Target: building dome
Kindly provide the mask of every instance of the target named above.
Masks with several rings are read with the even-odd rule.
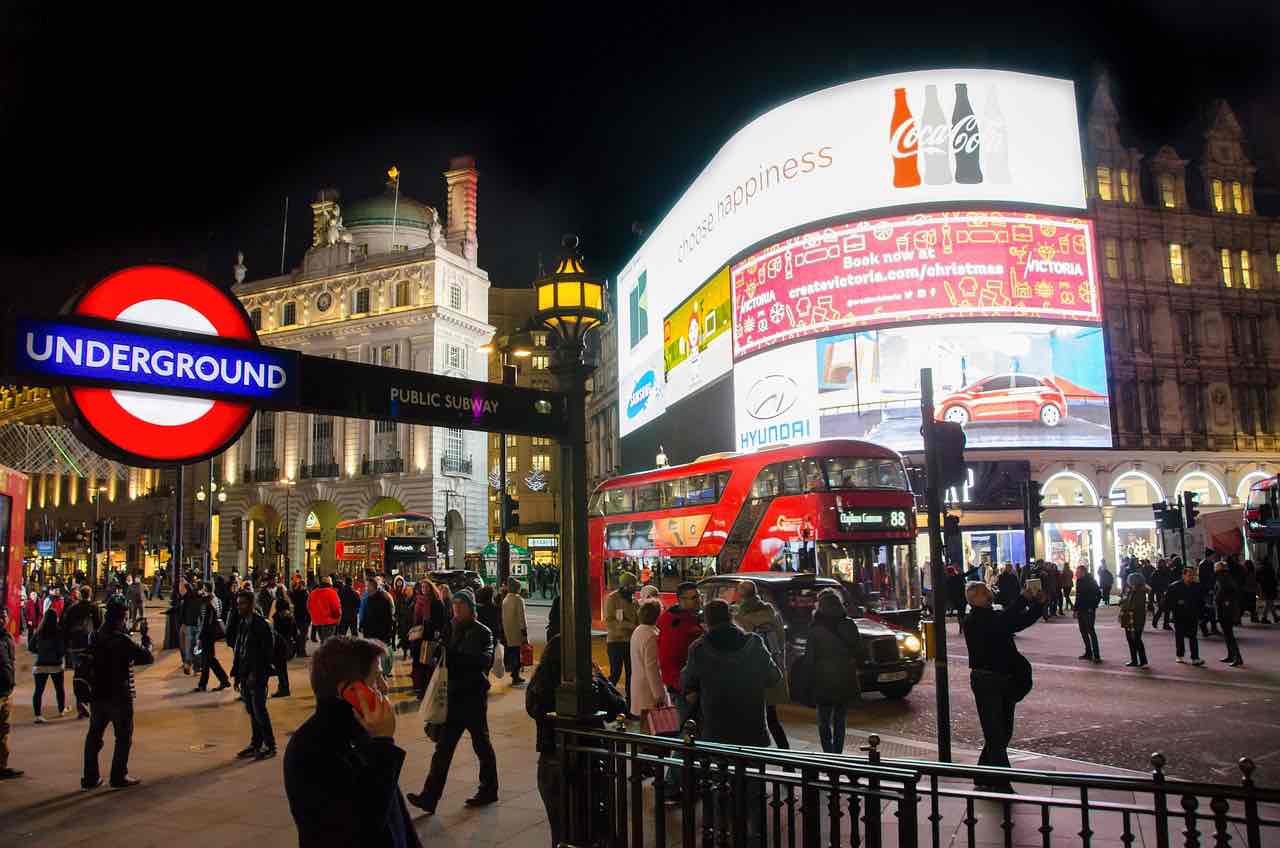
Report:
[[[391,226],[394,220],[397,227],[429,231],[436,212],[431,207],[412,198],[401,192],[397,202],[393,186],[389,185],[381,194],[344,204],[342,208],[343,225],[349,229],[365,226]]]

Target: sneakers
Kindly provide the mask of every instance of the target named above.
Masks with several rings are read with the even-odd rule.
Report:
[[[1086,653],[1078,657],[1079,660],[1091,660],[1092,658],[1091,654]]]
[[[72,712],[72,708],[68,706],[60,711],[60,715],[64,716],[68,715]]]
[[[228,682],[223,682],[216,687],[213,691],[218,692],[222,691],[231,687],[231,684]]]
[[[1139,664],[1133,661],[1128,662],[1123,665],[1126,667],[1138,667]]]
[[[1190,662],[1194,666],[1203,666],[1206,662],[1202,659],[1194,659]]]
[[[435,803],[427,800],[425,794],[407,793],[405,797],[407,802],[425,813],[426,815],[431,816],[435,814]]]
[[[1175,658],[1175,662],[1179,664],[1186,664],[1186,661],[1184,657],[1180,656],[1179,656]]]
[[[48,721],[42,716],[37,715],[34,719],[34,724],[44,724]]]
[[[255,756],[255,759],[259,761],[270,759],[278,755],[276,747],[272,746],[270,747],[265,747],[258,751]]]
[[[1237,659],[1230,664],[1231,667],[1237,667],[1235,668],[1243,667],[1244,663],[1243,663],[1242,659]]]

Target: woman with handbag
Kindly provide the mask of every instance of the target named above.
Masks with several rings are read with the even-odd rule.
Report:
[[[396,649],[401,651],[404,659],[409,659],[410,653],[408,634],[413,625],[413,619],[414,597],[412,589],[408,586],[403,577],[397,576],[393,584],[393,597],[395,604]]]
[[[416,582],[414,588],[413,625],[407,635],[412,661],[412,682],[416,696],[420,701],[425,694],[430,676],[429,660],[432,647],[440,638],[440,631],[444,616],[443,604],[433,584],[425,577]]]
[[[1125,631],[1131,658],[1125,667],[1147,667],[1148,663],[1142,636],[1145,627],[1147,614],[1147,589],[1145,577],[1136,571],[1127,577],[1128,592],[1120,604],[1119,621]]]
[[[641,718],[645,732],[656,734],[678,730],[678,717],[674,719],[675,727],[669,727],[673,720],[665,714],[675,712],[662,678],[658,657],[658,632],[656,624],[662,610],[660,602],[647,602],[639,605],[638,624],[632,633],[629,647],[633,677],[630,693],[629,714]]]
[[[817,719],[820,742],[824,753],[842,754],[845,742],[846,716],[849,702],[861,697],[856,665],[859,635],[856,623],[848,615],[840,592],[832,587],[819,593],[809,632],[807,650],[811,652],[814,675],[814,697],[817,707]]]

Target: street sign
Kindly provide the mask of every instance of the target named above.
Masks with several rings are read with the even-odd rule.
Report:
[[[37,541],[36,545],[37,553],[43,557],[51,557],[55,555],[56,551],[56,546],[54,542],[50,541]]]

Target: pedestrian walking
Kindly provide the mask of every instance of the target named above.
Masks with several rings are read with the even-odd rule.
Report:
[[[1011,563],[1006,563],[996,579],[996,600],[1003,606],[1008,606],[1013,603],[1021,590],[1021,583],[1014,571]]]
[[[60,628],[57,614],[51,610],[44,614],[35,638],[36,658],[33,668],[34,683],[33,708],[35,723],[46,723],[42,713],[42,703],[44,691],[47,683],[52,682],[56,697],[57,715],[63,715],[69,712],[66,702],[64,683],[65,642]]]
[[[1270,556],[1258,569],[1258,577],[1259,591],[1263,601],[1262,624],[1280,623],[1280,616],[1277,616],[1275,605],[1278,587],[1277,570]]]
[[[464,731],[470,735],[479,766],[479,787],[475,795],[465,801],[467,807],[485,806],[498,801],[498,777],[496,756],[490,740],[487,719],[487,697],[490,686],[487,674],[493,660],[493,634],[475,619],[475,602],[470,592],[463,589],[453,597],[454,613],[452,631],[445,646],[446,664],[448,670],[447,717],[445,724],[439,727],[435,751],[421,793],[407,795],[408,802],[430,815],[434,815],[437,804],[444,791],[449,770],[456,747]]]
[[[1073,611],[1073,618],[1075,615],[1072,597],[1074,588],[1074,574],[1069,564],[1063,563],[1059,572],[1059,581],[1062,592],[1062,601],[1064,609]]]
[[[1101,594],[1101,604],[1109,607],[1114,580],[1114,576],[1111,571],[1107,568],[1105,561],[1102,561],[1097,573],[1097,581]]]
[[[1244,664],[1234,630],[1238,620],[1241,590],[1239,584],[1232,575],[1226,562],[1218,561],[1215,566],[1214,602],[1218,619],[1227,649],[1227,656],[1219,661],[1238,668]]]
[[[1130,654],[1130,660],[1125,666],[1145,668],[1148,664],[1143,637],[1147,614],[1147,589],[1145,577],[1136,571],[1127,577],[1128,593],[1120,605],[1119,622],[1125,632]]]
[[[633,670],[631,660],[630,642],[632,634],[638,625],[638,604],[634,596],[638,580],[634,574],[623,572],[619,578],[619,587],[605,598],[603,615],[606,626],[606,648],[609,665],[608,680],[616,687],[625,670],[626,680],[625,693],[629,702]]]
[[[407,753],[395,744],[396,712],[388,697],[388,683],[381,671],[382,646],[372,640],[345,637],[328,639],[316,650],[311,663],[311,685],[316,698],[315,712],[297,729],[286,747],[283,766],[285,792],[298,834],[299,848],[327,848],[339,846],[370,846],[374,848],[422,848],[398,781]],[[350,690],[358,708],[343,698]]]
[[[698,704],[702,718],[699,737],[707,741],[736,745],[768,746],[771,740],[766,720],[766,691],[781,682],[781,674],[764,640],[734,624],[729,604],[722,599],[714,599],[707,604],[704,613],[706,633],[691,645],[686,663],[681,674],[681,684],[687,698]]]
[[[274,638],[273,649],[273,665],[277,679],[277,690],[270,696],[274,698],[289,697],[291,691],[288,664],[294,652],[298,629],[292,606],[287,597],[281,596],[275,599],[271,620]]]
[[[1096,631],[1096,614],[1098,606],[1105,596],[1098,584],[1083,565],[1077,568],[1076,591],[1076,615],[1077,623],[1084,645],[1084,652],[1078,659],[1101,663],[1099,643]]]
[[[1160,558],[1149,581],[1150,606],[1153,612],[1151,622],[1152,629],[1160,626],[1160,618],[1164,618],[1164,629],[1172,629],[1169,620],[1168,606],[1165,602],[1165,595],[1169,587],[1173,574],[1167,560]]]
[[[747,633],[760,636],[774,663],[782,672],[780,680],[765,691],[766,723],[774,744],[780,749],[789,749],[789,743],[784,729],[778,717],[777,706],[790,701],[786,677],[786,650],[785,625],[779,613],[773,605],[759,598],[758,589],[754,582],[745,579],[736,586],[737,607],[734,617],[735,624]]]
[[[250,590],[241,590],[236,597],[237,606],[235,620],[229,628],[228,640],[234,651],[233,665],[231,675],[242,698],[251,723],[251,743],[236,754],[236,758],[264,760],[276,756],[277,750],[267,704],[268,681],[273,674],[273,665],[275,640],[271,626],[256,608],[254,593]]]
[[[1048,566],[1042,562],[1039,570],[1041,575],[1042,589],[1046,594],[1048,600],[1045,613],[1046,620],[1050,617],[1057,617],[1061,615],[1061,605],[1062,601],[1061,590],[1058,581],[1058,573],[1056,569]]]
[[[180,584],[178,594],[178,621],[180,628],[180,643],[184,674],[191,674],[194,666],[199,624],[204,605],[203,601],[187,581],[183,580]]]
[[[1240,595],[1241,603],[1241,622],[1244,615],[1248,615],[1251,624],[1258,624],[1258,618],[1257,603],[1260,586],[1256,567],[1252,560],[1247,560],[1243,563],[1242,570],[1243,576]]]
[[[424,577],[415,583],[415,594],[413,618],[414,627],[422,629],[411,642],[412,665],[411,670],[412,685],[418,701],[423,698],[429,681],[430,669],[428,662],[431,647],[441,639],[444,619],[443,605],[433,584]]]
[[[380,577],[367,581],[368,594],[365,600],[362,624],[364,636],[381,642],[387,649],[381,658],[383,674],[390,676],[392,665],[391,647],[394,643],[395,625],[395,603],[392,597],[384,588]]]
[[[341,614],[337,629],[337,635],[356,635],[357,631],[361,601],[360,595],[353,586],[352,578],[347,575],[336,588],[340,600]]]
[[[1174,622],[1176,657],[1176,663],[1185,663],[1185,644],[1189,639],[1190,645],[1191,663],[1196,666],[1202,666],[1204,662],[1199,655],[1197,628],[1201,620],[1204,601],[1203,590],[1197,580],[1198,568],[1189,566],[1183,569],[1181,581],[1171,585],[1166,594],[1166,601]]]
[[[84,746],[84,766],[81,783],[82,789],[89,790],[101,785],[98,756],[103,746],[103,738],[107,725],[112,727],[115,741],[110,773],[110,786],[119,789],[135,786],[141,781],[128,775],[128,761],[132,745],[136,691],[133,669],[135,665],[150,665],[155,659],[146,644],[138,645],[128,634],[126,625],[127,607],[119,598],[113,598],[108,602],[102,627],[93,635],[83,662],[92,663],[92,694],[89,723]]]
[[[477,620],[493,633],[493,648],[496,653],[504,642],[500,636],[503,629],[501,612],[494,602],[494,592],[492,586],[487,585],[480,588],[476,593],[476,606],[475,615]]]
[[[860,639],[856,622],[849,616],[839,591],[835,589],[824,589],[819,594],[810,625],[806,650],[811,656],[805,659],[812,666],[813,696],[817,711],[818,736],[824,753],[842,754],[845,743],[846,719],[849,703],[860,698],[860,683],[858,679],[856,658]]]
[[[1016,706],[1033,688],[1032,666],[1018,651],[1013,635],[1035,623],[1043,614],[1044,594],[1024,590],[1011,605],[998,612],[993,609],[990,589],[981,583],[970,583],[965,591],[970,610],[965,620],[964,632],[969,660],[971,688],[984,737],[984,745],[978,760],[979,765],[1010,768],[1007,749],[1013,735]],[[981,790],[1012,793],[1012,784],[1002,777],[975,780],[975,786]]]
[[[294,656],[302,658],[307,657],[307,646],[311,625],[311,620],[309,604],[309,592],[300,574],[294,574],[288,595],[296,625],[296,630],[293,651]]]
[[[307,601],[309,616],[320,642],[336,634],[336,629],[341,620],[342,610],[340,598],[334,586],[332,576],[325,576],[320,585],[309,593]]]
[[[88,586],[83,586],[78,589],[79,600],[67,609],[61,620],[61,626],[67,653],[66,666],[74,673],[89,644],[91,636],[101,628],[103,621],[101,608],[91,600],[92,592]],[[82,697],[82,692],[76,689],[75,696],[78,718],[86,720],[89,716],[89,705]]]
[[[685,697],[681,677],[691,644],[704,635],[701,610],[702,599],[695,582],[683,582],[677,586],[677,603],[664,611],[658,621],[658,659],[662,678],[672,702],[677,707],[679,724],[682,728],[686,721],[694,715],[695,705]],[[681,792],[680,774],[675,767],[669,767],[665,779],[667,801],[674,804]]]
[[[412,588],[403,578],[397,577],[395,584],[395,590],[392,594],[395,603],[396,641],[396,649],[402,653],[404,659],[409,659],[410,651],[408,635],[413,626],[414,593]]]
[[[1219,635],[1219,623],[1217,613],[1217,605],[1215,596],[1216,586],[1216,553],[1211,549],[1206,549],[1205,556],[1198,565],[1197,578],[1204,594],[1204,602],[1201,613],[1200,626],[1201,635],[1206,637],[1210,635]]]
[[[10,767],[10,743],[12,708],[12,698],[16,685],[16,645],[13,636],[9,631],[9,613],[7,605],[0,605],[0,780],[14,779],[21,776],[24,772]]]
[[[639,604],[637,628],[632,633],[630,645],[631,665],[634,681],[630,689],[627,713],[642,718],[647,710],[671,705],[671,700],[663,681],[658,659],[658,631],[656,625],[662,611],[660,603],[651,601]],[[544,650],[544,658],[550,650],[549,645]]]
[[[135,577],[129,574],[126,578],[126,595],[129,604],[130,626],[131,630],[136,628],[145,615],[145,597],[144,588],[141,577]]]
[[[520,584],[514,577],[508,581],[508,592],[502,603],[502,617],[506,648],[504,656],[506,670],[511,676],[511,687],[522,687],[525,682],[520,678],[522,646],[528,641],[527,623],[525,603],[520,591]]]
[[[226,630],[216,605],[217,597],[206,585],[203,594],[204,606],[199,624],[197,637],[201,662],[201,669],[199,682],[193,691],[198,692],[207,691],[210,674],[215,676],[219,684],[214,691],[222,691],[231,686],[226,670],[216,656],[216,645],[226,637]]]

